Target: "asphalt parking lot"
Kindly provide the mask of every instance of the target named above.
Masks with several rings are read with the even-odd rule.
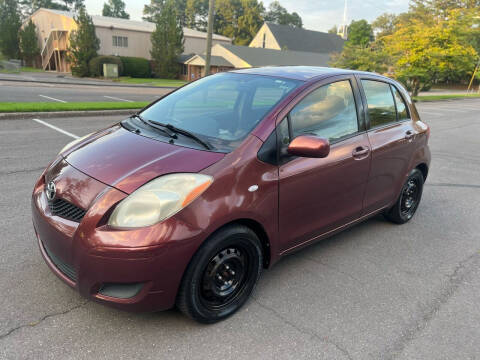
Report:
[[[0,102],[57,102],[61,103],[70,102],[114,102],[153,101],[172,90],[167,88],[162,88],[102,86],[62,84],[40,83],[8,82],[0,80]]]
[[[86,300],[62,283],[45,265],[37,248],[30,215],[30,195],[34,182],[46,165],[71,138],[32,120],[0,120],[0,254],[0,359],[167,359],[480,359],[480,100],[459,100],[450,102],[428,103],[418,105],[422,118],[431,125],[432,165],[420,208],[412,221],[400,227],[377,217],[288,257],[263,274],[254,296],[239,313],[223,322],[208,326],[196,324],[175,310],[151,314],[135,314],[118,311]],[[79,137],[120,120],[114,117],[49,119],[45,121]]]

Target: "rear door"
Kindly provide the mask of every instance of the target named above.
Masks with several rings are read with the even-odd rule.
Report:
[[[366,120],[368,131],[368,136],[371,146],[372,155],[371,168],[364,200],[364,214],[368,214],[391,204],[397,196],[397,191],[403,182],[407,172],[414,149],[412,142],[416,135],[408,108],[402,95],[395,85],[381,78],[360,76],[359,80],[366,111]]]
[[[286,251],[311,241],[326,233],[358,218],[361,214],[363,201],[370,165],[370,147],[363,123],[361,100],[354,76],[343,76],[328,79],[303,93],[291,109],[287,109],[280,115],[277,130],[280,148],[279,185],[279,231],[282,250]],[[312,134],[316,136],[329,139],[331,146],[330,154],[325,158],[290,157],[286,150],[291,139],[304,134]]]

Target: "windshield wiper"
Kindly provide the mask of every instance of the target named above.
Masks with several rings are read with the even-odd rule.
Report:
[[[212,148],[214,147],[205,140],[203,140],[192,133],[186,130],[178,128],[170,124],[164,124],[156,121],[150,120],[149,123],[161,126],[173,132],[176,137],[175,133],[181,134],[194,140],[206,148],[206,149],[210,150],[214,149]]]
[[[133,114],[130,118],[136,118],[143,122],[145,124],[160,131],[164,133],[169,137],[173,139],[177,139],[177,135],[174,133],[170,131],[166,130],[164,125],[151,120],[144,119],[141,115],[137,114]],[[159,125],[161,126],[156,126]]]

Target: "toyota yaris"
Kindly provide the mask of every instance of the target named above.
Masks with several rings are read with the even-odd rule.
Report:
[[[33,190],[32,203],[33,222],[41,254],[52,271],[66,283],[88,298],[126,310],[149,311],[169,309],[175,305],[184,313],[197,321],[209,323],[224,319],[240,308],[250,296],[263,269],[271,266],[283,256],[379,213],[395,223],[405,223],[411,219],[419,205],[430,162],[428,126],[422,122],[408,94],[400,84],[385,77],[369,73],[314,67],[272,67],[228,72],[203,78],[167,95],[135,115],[108,128],[86,136],[67,145],[41,175]]]

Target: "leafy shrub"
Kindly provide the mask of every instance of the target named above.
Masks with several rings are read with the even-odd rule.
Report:
[[[102,76],[103,76],[103,64],[117,64],[118,66],[118,70],[119,76],[123,74],[123,64],[120,58],[116,56],[98,56],[93,58],[92,58],[89,63],[89,67],[90,75],[95,77]]]
[[[120,57],[123,64],[123,76],[130,76],[134,78],[151,78],[150,61],[144,58],[130,57]]]

